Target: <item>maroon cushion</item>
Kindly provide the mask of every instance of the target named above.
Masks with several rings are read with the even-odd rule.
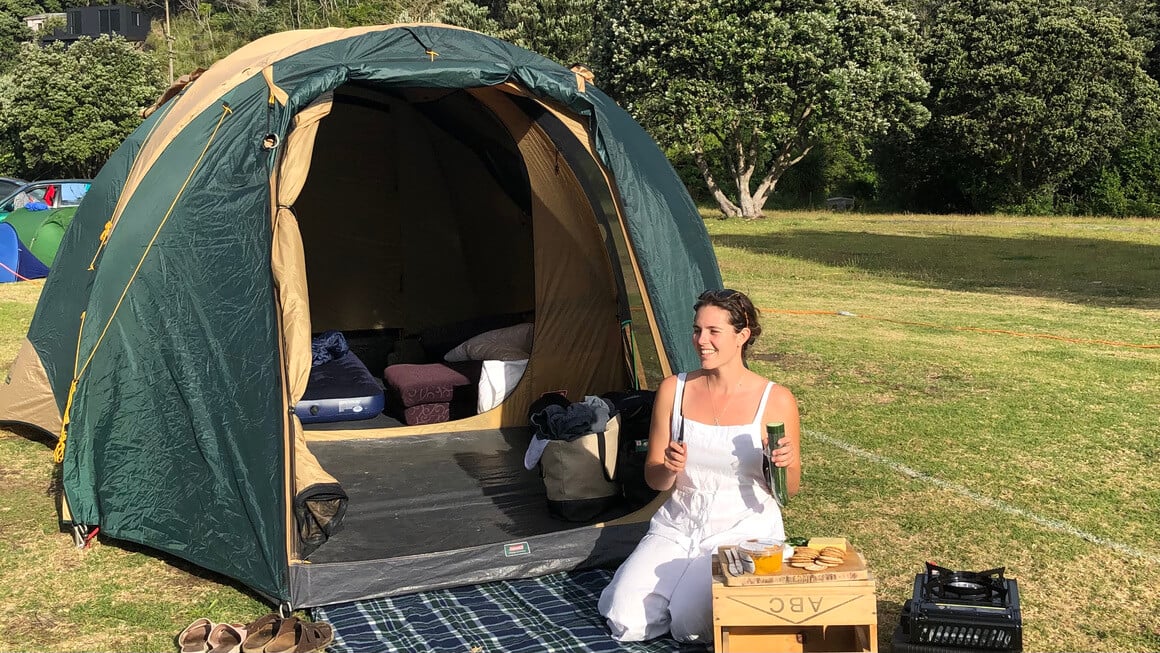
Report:
[[[430,403],[413,406],[406,408],[402,411],[404,423],[409,425],[438,423],[450,420],[450,403]]]
[[[482,363],[478,361],[467,361],[462,363],[400,364],[389,366],[384,370],[384,379],[388,389],[404,408],[428,404],[448,403],[454,400],[462,401],[475,396]]]

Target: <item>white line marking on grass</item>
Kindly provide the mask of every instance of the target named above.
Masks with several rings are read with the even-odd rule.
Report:
[[[1128,556],[1148,561],[1160,565],[1160,557],[1129,545],[1104,538],[1081,530],[1066,522],[1041,516],[1024,509],[978,493],[966,487],[952,483],[917,470],[889,458],[860,448],[842,440],[817,431],[803,429],[802,434],[845,451],[856,457],[887,467],[907,477],[929,483],[935,486],[963,496],[976,503],[1016,516],[1057,532],[1064,533],[1099,546],[1109,548]]]

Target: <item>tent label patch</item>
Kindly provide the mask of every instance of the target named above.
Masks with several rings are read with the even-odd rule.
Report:
[[[527,542],[519,542],[517,543],[509,543],[504,545],[504,553],[505,557],[510,557],[530,554],[530,547]]]

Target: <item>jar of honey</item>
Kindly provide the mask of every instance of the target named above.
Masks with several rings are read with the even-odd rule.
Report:
[[[770,575],[778,573],[782,569],[784,541],[772,539],[750,539],[740,543],[738,549],[741,554],[750,558],[753,562],[754,574],[759,575]]]

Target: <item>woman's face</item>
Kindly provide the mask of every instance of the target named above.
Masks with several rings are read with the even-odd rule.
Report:
[[[699,309],[696,314],[693,327],[693,343],[699,352],[702,369],[713,369],[740,358],[742,346],[748,336],[748,329],[736,331],[730,321],[730,312],[717,306],[707,305]]]

